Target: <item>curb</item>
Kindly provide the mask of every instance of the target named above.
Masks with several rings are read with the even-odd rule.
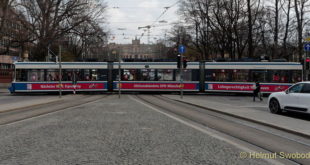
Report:
[[[210,108],[204,106],[196,105],[196,104],[183,101],[174,99],[164,96],[163,97],[186,104],[193,106],[195,106],[203,109],[212,111],[218,113],[234,117],[240,119],[252,122],[258,124],[259,124],[273,128],[286,132],[298,135],[299,136],[307,138],[310,138],[310,134],[307,134],[300,132],[285,128],[281,127],[278,126],[273,124],[267,123],[257,120],[244,117],[230,113],[221,111],[216,109]]]

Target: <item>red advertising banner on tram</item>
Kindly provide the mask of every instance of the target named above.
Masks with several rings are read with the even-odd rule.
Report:
[[[208,90],[213,91],[211,90],[220,91],[242,91],[247,92],[252,91],[255,89],[255,85],[253,84],[239,84],[221,83],[206,83],[206,90]],[[290,87],[292,85],[286,84],[261,84],[261,92],[278,92],[283,91]]]
[[[122,81],[121,85],[121,89],[136,90],[172,90],[177,90],[181,88],[181,84],[179,83],[123,83]],[[183,85],[183,89],[186,90],[198,90],[198,83],[184,83]],[[117,84],[116,82],[116,86],[117,88]]]
[[[35,83],[33,84],[27,84],[27,90],[58,90],[59,88],[59,84],[57,83]],[[106,89],[105,84],[106,83],[79,83],[75,85],[75,89],[77,90],[81,89],[82,90],[92,89],[90,90],[98,89],[98,90],[102,89]],[[74,85],[71,83],[63,83],[61,89],[66,90],[72,90],[74,89]]]

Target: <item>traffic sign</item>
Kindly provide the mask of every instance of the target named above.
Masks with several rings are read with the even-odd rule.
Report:
[[[304,39],[305,41],[310,42],[310,37],[308,37]]]
[[[306,51],[310,51],[310,43],[308,43],[304,45],[304,50]]]
[[[18,61],[19,59],[19,57],[15,56],[13,56],[12,59],[14,61]]]
[[[179,53],[183,54],[183,52],[184,54],[186,50],[184,45],[180,45],[179,48]],[[310,46],[310,45],[309,44],[309,46]]]

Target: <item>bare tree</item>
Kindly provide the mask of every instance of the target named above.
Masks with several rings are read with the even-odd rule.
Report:
[[[69,45],[71,50],[77,56],[75,57],[84,58],[81,56],[85,56],[87,57],[90,53],[97,54],[96,50],[97,50],[105,44],[107,39],[108,32],[104,31],[103,30],[97,22],[89,22],[87,21],[73,29],[72,34],[69,36],[72,43]]]
[[[272,57],[273,58],[278,56],[278,52],[277,54],[279,48],[278,47],[279,31],[279,18],[280,2],[281,4],[280,0],[274,0],[274,35],[273,33],[274,39],[274,43]]]
[[[101,16],[105,10],[106,6],[93,0],[21,0],[18,8],[20,12],[28,21],[29,25],[25,25],[31,33],[37,40],[37,47],[35,56],[32,56],[33,60],[44,60],[49,45],[53,44],[58,41],[68,34],[72,33],[73,29],[86,22],[94,20],[98,21],[100,16]]]
[[[208,59],[210,58],[210,54],[209,50],[211,50],[210,47],[211,47],[209,41],[210,33],[209,35],[210,27],[210,6],[213,0],[187,0],[182,2],[182,9],[181,7],[180,12],[185,18],[186,22],[188,22],[192,24],[192,26],[191,31],[192,31],[194,35],[192,36],[193,38],[192,44],[197,50],[200,54],[200,55],[199,59],[203,60],[204,59]]]
[[[300,61],[302,60],[303,50],[303,38],[304,26],[305,20],[304,16],[306,11],[307,3],[310,1],[308,0],[294,0],[294,5],[297,24],[297,29],[298,47],[298,57]]]
[[[0,24],[0,31],[2,31],[6,16],[7,16],[7,12],[10,7],[10,6],[12,2],[12,0],[1,0],[0,3],[0,19],[1,17]]]
[[[251,4],[252,6],[251,0],[247,0],[247,8],[248,24],[248,55],[249,57],[253,57],[253,52],[254,54],[253,48],[254,50],[253,43],[253,24],[252,13],[252,9]]]
[[[283,53],[285,58],[289,60],[290,59],[289,56],[287,43],[288,41],[290,25],[291,16],[292,0],[286,0],[287,4],[287,6],[285,10],[284,5],[282,6],[282,10],[283,10],[286,16],[285,31],[284,30],[283,45]]]
[[[187,24],[192,35],[192,43],[201,54],[205,51],[201,48],[206,48],[207,60],[210,56],[214,58],[220,55],[222,57],[229,55],[230,59],[239,59],[243,57],[257,58],[262,55],[266,55],[272,58],[284,58],[289,59],[290,55],[296,50],[298,50],[299,60],[302,56],[303,48],[302,38],[305,33],[306,26],[310,26],[308,17],[306,17],[310,4],[310,0],[220,0],[209,0],[205,1],[195,0],[183,0],[180,11]],[[295,13],[292,12],[293,6],[295,9]],[[207,4],[207,7],[201,7]],[[203,39],[207,39],[205,42]]]

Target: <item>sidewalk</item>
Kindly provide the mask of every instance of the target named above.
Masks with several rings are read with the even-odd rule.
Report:
[[[258,123],[263,123],[270,126],[291,132],[310,137],[310,125],[308,121],[293,118],[280,115],[272,114],[266,110],[259,110],[240,105],[243,102],[233,104],[229,103],[224,100],[211,98],[217,96],[191,96],[185,95],[181,100],[179,95],[162,95],[165,97],[176,100],[188,103],[193,104],[216,111],[234,116],[242,118],[245,118]],[[254,104],[250,100],[245,104]],[[260,106],[263,103],[254,103]],[[264,102],[268,98],[264,98]],[[266,106],[268,105],[263,105]]]
[[[68,100],[69,98],[76,97],[81,97],[77,95],[76,96],[68,95],[62,96],[62,98],[59,98],[59,97],[55,95],[55,96],[48,97],[36,98],[30,100],[28,99],[23,100],[19,100],[13,103],[12,102],[6,103],[2,103],[0,107],[0,113],[3,112],[11,111],[16,109],[29,107],[33,106],[38,105],[49,103],[64,100]],[[13,95],[12,97],[14,97]]]

